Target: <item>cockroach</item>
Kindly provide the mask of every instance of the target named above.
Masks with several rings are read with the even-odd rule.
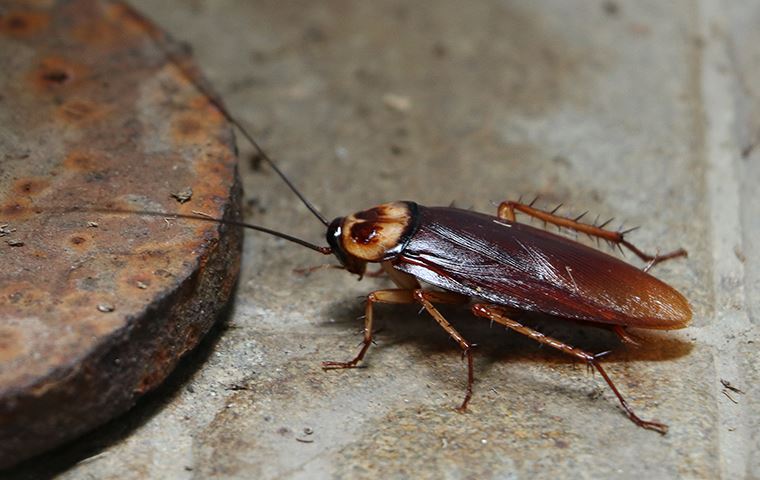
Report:
[[[615,395],[628,418],[638,426],[665,434],[666,424],[641,419],[629,405],[601,365],[600,357],[607,353],[593,354],[546,335],[516,320],[512,312],[517,311],[543,314],[612,330],[625,341],[632,341],[626,332],[628,328],[670,330],[686,327],[693,315],[684,295],[647,272],[654,264],[687,254],[683,248],[663,255],[647,255],[627,240],[624,232],[606,229],[606,224],[582,224],[581,217],[567,218],[522,202],[506,201],[500,204],[495,216],[452,207],[427,207],[411,201],[390,202],[329,221],[316,209],[283,173],[250,134],[194,72],[167,50],[169,57],[230,123],[234,125],[325,228],[327,246],[320,246],[275,230],[252,224],[194,217],[241,226],[282,238],[326,255],[334,255],[343,269],[362,278],[371,262],[379,265],[397,288],[377,290],[367,294],[362,347],[352,360],[322,362],[323,369],[340,369],[358,367],[373,341],[374,304],[418,304],[457,342],[467,362],[467,388],[458,411],[465,412],[473,394],[473,343],[465,339],[437,309],[436,304],[468,304],[472,314],[489,320],[587,363],[598,372]],[[642,270],[608,254],[575,241],[516,221],[517,212],[556,226],[588,235],[627,249],[647,263]],[[160,44],[166,42],[165,34],[161,33]]]
[[[399,201],[382,204],[329,222],[299,193],[304,203],[325,225],[328,246],[319,246],[280,232],[249,224],[240,225],[291,241],[326,255],[335,255],[343,269],[362,278],[369,263],[378,263],[397,288],[377,290],[367,294],[362,347],[353,360],[322,362],[323,369],[354,368],[363,360],[372,342],[374,304],[419,304],[457,342],[467,360],[467,384],[465,396],[458,410],[464,413],[473,394],[473,343],[465,339],[442,315],[434,304],[470,304],[471,312],[581,360],[597,370],[615,395],[627,416],[640,427],[666,434],[667,424],[642,419],[632,410],[598,360],[607,352],[595,355],[548,336],[516,320],[510,312],[516,310],[547,315],[611,329],[625,341],[633,341],[626,332],[627,328],[670,330],[686,327],[692,316],[689,304],[682,294],[647,272],[653,265],[668,259],[687,255],[683,248],[664,255],[648,255],[626,240],[623,232],[613,231],[543,211],[523,203],[508,201],[501,203],[496,216],[450,207],[427,207],[411,201]],[[647,263],[645,269],[639,269],[615,257],[572,240],[516,221],[515,212],[521,212],[549,223],[602,239],[627,248]],[[436,288],[424,288],[421,282]]]
[[[667,432],[667,424],[642,419],[633,411],[598,360],[607,352],[595,355],[548,336],[514,319],[510,312],[516,310],[547,315],[611,329],[625,341],[632,342],[626,328],[667,330],[684,328],[691,320],[691,309],[683,294],[646,272],[654,265],[665,260],[687,255],[683,249],[660,255],[647,255],[625,239],[625,233],[559,216],[524,203],[509,201],[500,203],[496,216],[450,207],[427,207],[411,201],[398,201],[383,204],[328,222],[279,170],[253,139],[219,104],[219,108],[229,120],[239,128],[265,159],[325,226],[327,246],[319,246],[280,232],[249,224],[240,225],[291,241],[326,255],[334,255],[342,268],[362,278],[369,263],[378,263],[397,288],[377,290],[367,294],[362,347],[353,360],[322,362],[323,369],[354,368],[363,360],[372,342],[375,303],[418,304],[457,342],[467,360],[467,384],[465,396],[458,410],[464,413],[472,396],[474,379],[473,366],[473,344],[464,338],[442,315],[434,304],[470,304],[471,312],[583,361],[597,370],[615,395],[628,418],[641,427],[663,433]],[[647,263],[642,270],[615,257],[567,238],[516,221],[516,212],[625,247]],[[436,288],[425,288],[421,282]]]

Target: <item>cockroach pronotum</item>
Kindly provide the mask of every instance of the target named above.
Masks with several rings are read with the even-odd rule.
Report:
[[[592,354],[546,335],[514,319],[513,311],[533,312],[610,329],[625,341],[631,341],[626,328],[669,330],[683,328],[689,323],[692,313],[688,302],[678,291],[647,273],[652,266],[665,260],[686,255],[686,250],[681,249],[662,255],[648,255],[629,242],[624,232],[610,230],[601,225],[581,223],[581,217],[566,218],[521,202],[506,201],[501,203],[495,216],[451,207],[426,207],[410,201],[390,202],[328,221],[304,196],[282,172],[248,132],[194,73],[184,70],[183,62],[166,53],[184,72],[188,78],[240,132],[305,205],[325,225],[327,246],[319,246],[298,238],[257,225],[194,217],[200,220],[217,221],[245,227],[279,237],[327,255],[335,255],[343,269],[362,278],[369,263],[378,263],[397,288],[378,290],[367,294],[362,347],[352,360],[341,362],[323,362],[323,369],[355,368],[364,358],[372,341],[374,304],[419,304],[458,344],[467,360],[467,384],[465,396],[458,410],[464,412],[473,394],[473,344],[464,338],[436,308],[436,304],[469,304],[472,313],[575,357],[596,369],[615,395],[628,418],[641,427],[665,434],[668,426],[659,422],[643,420],[635,414],[600,363],[601,354]],[[626,248],[647,263],[642,270],[617,258],[575,241],[516,221],[516,212]]]

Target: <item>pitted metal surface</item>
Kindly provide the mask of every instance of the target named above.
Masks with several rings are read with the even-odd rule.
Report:
[[[158,385],[208,330],[233,291],[239,268],[240,230],[211,223],[106,211],[197,212],[221,218],[237,218],[241,190],[237,175],[233,135],[227,123],[155,41],[155,31],[124,5],[88,0],[0,3],[0,156],[0,316],[0,466],[6,466],[77,435],[127,409],[141,395]],[[182,204],[171,194],[193,192]]]

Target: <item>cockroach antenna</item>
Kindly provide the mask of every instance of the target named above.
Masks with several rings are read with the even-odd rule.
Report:
[[[91,208],[71,207],[60,209],[48,209],[49,212],[62,213],[80,212],[81,211],[110,214],[126,214],[148,216],[157,216],[165,218],[178,218],[217,223],[246,228],[253,230],[262,232],[297,244],[326,255],[334,254],[332,248],[317,245],[294,236],[261,226],[239,221],[224,219],[219,219],[199,212],[195,214],[184,214],[134,210],[125,210],[109,208]]]
[[[327,220],[316,208],[293,184],[289,179],[278,167],[242,124],[227,110],[219,99],[195,80],[191,75],[186,74],[190,81],[198,88],[229,122],[239,129],[242,134],[256,150],[259,156],[265,160],[269,165],[295,194],[302,202],[325,226],[329,225]]]
[[[303,195],[292,183],[288,178],[278,167],[258,144],[252,136],[248,132],[223,106],[217,99],[208,94],[209,101],[223,114],[227,120],[238,128],[246,139],[253,145],[260,157],[264,159],[269,165],[298,197],[302,202],[325,226],[329,225],[327,220],[316,208],[310,201],[306,199]]]
[[[328,226],[329,222],[316,208],[295,186],[279,168],[242,124],[226,108],[222,102],[209,86],[203,84],[202,78],[199,73],[195,71],[193,67],[188,66],[187,62],[177,56],[167,45],[179,44],[170,35],[161,29],[150,20],[131,7],[127,6],[131,15],[141,20],[141,24],[146,25],[147,32],[171,63],[178,68],[184,77],[207,98],[210,103],[224,116],[226,120],[235,126],[256,150],[259,156],[265,160],[290,189],[324,226]]]

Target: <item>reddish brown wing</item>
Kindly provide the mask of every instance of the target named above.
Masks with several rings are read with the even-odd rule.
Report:
[[[438,287],[515,308],[588,321],[655,329],[672,329],[684,327],[691,319],[691,310],[687,301],[679,292],[656,278],[616,258],[563,237],[522,224],[479,213],[452,208],[419,206],[419,226],[400,255],[393,262],[394,267]]]

